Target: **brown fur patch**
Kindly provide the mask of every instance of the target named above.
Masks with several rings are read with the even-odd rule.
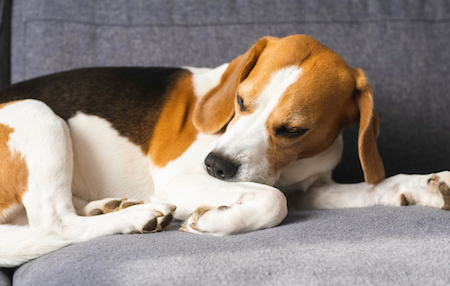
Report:
[[[260,39],[245,53],[235,59],[231,62],[222,76],[219,84],[202,97],[195,110],[193,119],[196,127],[204,133],[209,134],[213,134],[222,130],[227,124],[233,116],[235,112],[236,92],[239,85],[249,74],[263,51],[268,41],[267,36]]]
[[[356,100],[360,115],[359,125],[358,146],[359,155],[361,164],[364,174],[365,181],[369,184],[374,184],[385,177],[385,172],[383,164],[377,148],[376,139],[379,133],[379,123],[378,116],[374,110],[372,95],[372,91],[367,79],[361,69],[355,69],[356,87]]]
[[[28,178],[29,174],[26,162],[25,160],[19,152],[11,152],[8,145],[10,138],[10,136],[15,130],[4,124],[0,124],[0,215],[14,205],[21,204],[23,195],[28,190]],[[0,108],[6,105],[4,103]]]
[[[180,79],[176,86],[172,92],[170,97],[163,110],[156,126],[151,140],[149,153],[152,161],[157,167],[164,167],[166,164],[182,155],[196,139],[198,131],[194,125],[192,119],[193,113],[197,99],[194,93],[192,82],[192,74]]]
[[[8,102],[0,104],[0,109],[8,105],[19,101],[10,101],[12,102]]]

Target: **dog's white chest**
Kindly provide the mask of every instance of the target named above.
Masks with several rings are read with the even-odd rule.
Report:
[[[70,128],[74,154],[73,193],[82,198],[91,200],[109,197],[129,197],[138,200],[148,201],[153,192],[153,182],[150,171],[150,159],[143,153],[139,147],[132,143],[126,138],[119,135],[109,122],[102,118],[96,116],[80,113],[68,120]]]

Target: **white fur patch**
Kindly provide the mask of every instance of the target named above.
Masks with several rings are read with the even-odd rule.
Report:
[[[276,185],[284,191],[306,191],[313,182],[318,179],[318,177],[334,169],[342,158],[343,145],[342,132],[330,147],[324,151],[312,157],[294,161],[288,164],[283,170]]]
[[[195,94],[199,97],[203,97],[206,93],[219,84],[221,77],[227,68],[229,64],[225,63],[220,66],[213,69],[207,68],[182,67],[193,73],[193,85]]]
[[[78,196],[85,199],[91,200],[114,197],[128,198],[148,202],[153,192],[153,184],[150,172],[150,158],[144,155],[140,148],[118,133],[109,122],[102,118],[92,115],[87,115],[80,112],[75,116],[68,120],[73,144],[74,156],[74,162],[73,193]]]
[[[200,133],[197,137],[196,141],[179,157],[172,161],[162,168],[154,166],[151,169],[154,179],[154,183],[156,192],[164,190],[169,183],[176,178],[182,175],[186,175],[198,173],[205,174],[203,163],[204,158],[200,156],[208,146],[215,140],[221,136],[219,135],[208,135]],[[161,193],[156,195],[161,196]]]

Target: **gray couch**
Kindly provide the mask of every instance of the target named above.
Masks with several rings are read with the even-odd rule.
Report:
[[[257,38],[265,35],[280,36],[301,33],[309,35],[343,56],[351,66],[363,68],[370,79],[374,90],[376,107],[381,119],[381,134],[377,142],[388,175],[400,173],[424,173],[450,169],[450,2],[446,0],[416,0],[318,1],[248,0],[222,1],[176,0],[19,0],[0,0],[1,16],[0,41],[0,86],[49,73],[87,66],[175,66],[185,65],[213,67],[231,60],[251,46]],[[67,247],[25,264],[17,269],[1,269],[0,274],[1,285],[33,285],[450,285],[450,212],[417,206],[396,208],[378,206],[369,208],[319,211],[291,211],[280,227],[229,237],[206,237],[177,232],[178,221],[170,231],[155,234],[110,236]],[[346,145],[343,160],[332,176],[339,182],[362,182],[362,174],[356,152],[356,128],[350,127],[344,133]]]

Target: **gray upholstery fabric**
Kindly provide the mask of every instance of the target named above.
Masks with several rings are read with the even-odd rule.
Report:
[[[292,211],[281,226],[246,234],[227,237],[198,236],[173,230],[155,234],[110,236],[68,247],[30,262],[19,268],[14,275],[14,285],[184,285],[353,285],[448,285],[450,281],[450,223],[448,212],[429,208],[413,206],[400,208],[378,207],[359,209],[320,211]]]
[[[13,272],[13,270],[11,269],[4,269],[0,268],[0,286],[8,286],[12,285],[12,280],[11,280]]]
[[[213,67],[231,60],[246,51],[258,37],[267,35],[278,36],[301,33],[311,36],[343,56],[351,66],[363,68],[371,81],[378,113],[381,120],[381,134],[378,143],[388,176],[400,172],[431,172],[450,168],[450,80],[450,6],[448,0],[416,1],[405,0],[327,1],[240,0],[235,1],[163,0],[15,0],[13,12],[12,53],[12,82],[54,72],[86,66],[177,66],[184,65]],[[16,285],[150,285],[155,284],[210,285],[325,285],[445,285],[449,283],[449,212],[419,207],[392,208],[374,207],[363,209],[291,212],[281,227],[225,238],[196,236],[172,231],[157,234],[112,236],[65,248],[26,264],[16,271],[14,279]],[[342,162],[333,174],[339,182],[351,182],[363,180],[356,149],[357,128],[351,127],[344,132],[346,145]]]
[[[302,33],[311,35],[357,64],[364,64],[377,58],[377,47],[401,52],[401,46],[390,47],[385,38],[395,42],[402,33],[416,31],[420,35],[405,34],[402,45],[407,46],[410,40],[420,39],[428,26],[409,27],[412,21],[431,23],[449,20],[448,1],[424,1],[413,4],[406,0],[393,2],[379,1],[356,2],[352,1],[328,1],[320,4],[313,0],[301,1],[278,1],[264,0],[225,1],[173,0],[169,1],[117,0],[112,1],[68,0],[16,0],[15,5],[13,45],[19,49],[14,49],[13,78],[14,82],[44,74],[77,67],[97,65],[172,65],[215,66],[232,59],[244,51],[259,37],[266,35],[284,36],[289,34]],[[445,23],[435,34],[445,33]],[[385,62],[383,57],[378,61]]]
[[[0,89],[4,88],[10,84],[10,46],[11,42],[10,38],[11,34],[10,32],[11,24],[11,0],[0,0]]]
[[[11,281],[10,277],[8,277],[5,273],[4,275],[4,270],[0,269],[0,286],[9,286],[11,285]]]

